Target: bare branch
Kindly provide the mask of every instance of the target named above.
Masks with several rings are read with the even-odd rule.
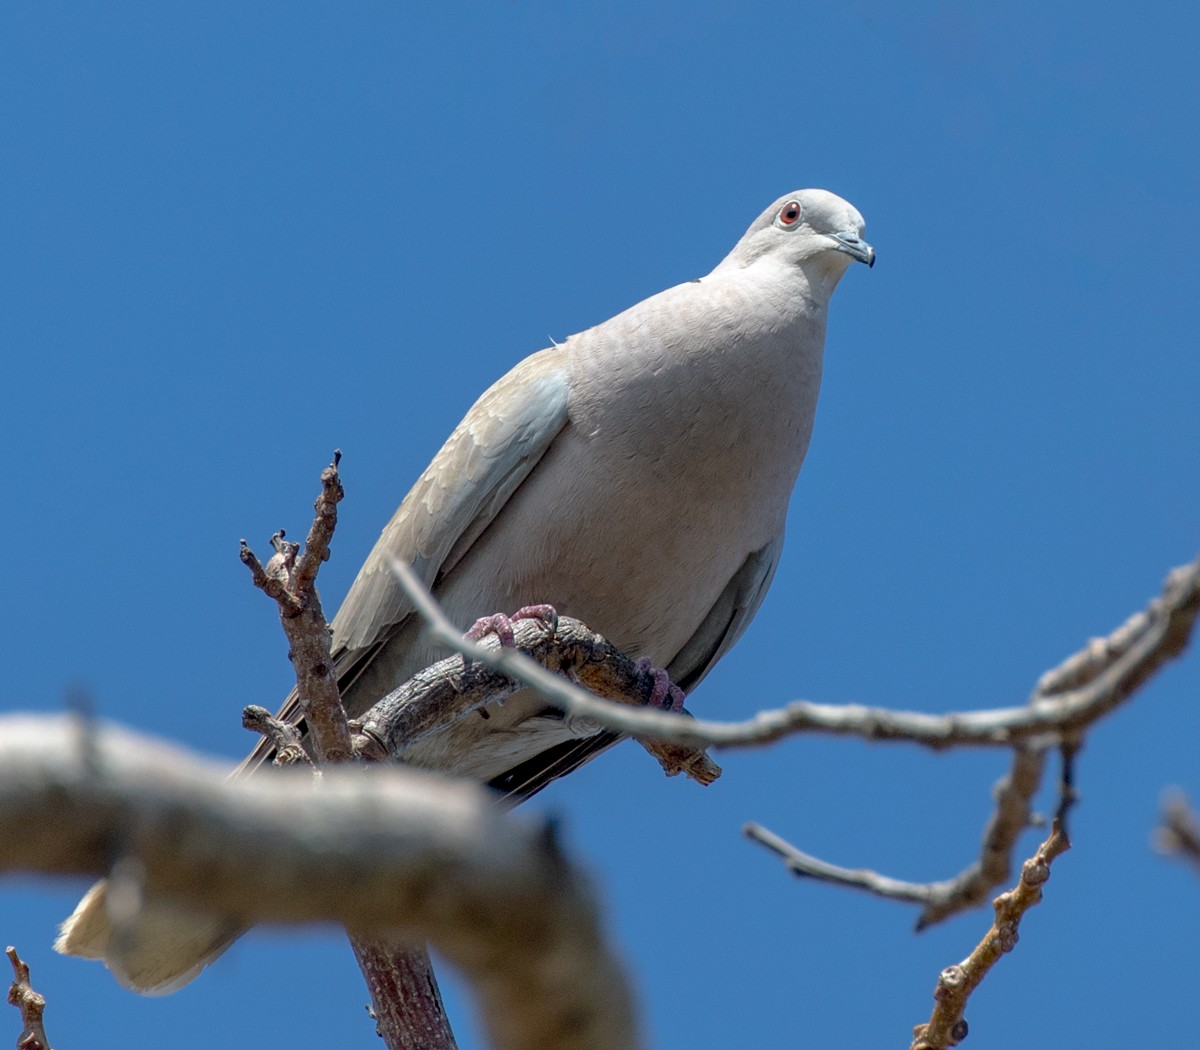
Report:
[[[982,905],[995,888],[1010,879],[1013,854],[1020,836],[1032,822],[1032,800],[1040,785],[1045,763],[1045,750],[1017,746],[1014,751],[1010,770],[994,787],[995,806],[984,830],[979,857],[958,875],[931,887],[933,891],[917,919],[916,930],[921,931],[955,914]]]
[[[243,709],[242,724],[244,728],[259,733],[269,740],[275,753],[274,763],[279,766],[285,766],[300,763],[312,766],[312,761],[303,747],[300,734],[296,727],[271,715],[267,709],[257,705],[249,705]],[[320,770],[314,770],[318,776]]]
[[[1002,955],[1012,950],[1017,944],[1019,923],[1026,912],[1042,900],[1042,887],[1050,875],[1050,864],[1071,846],[1060,823],[1056,818],[1049,837],[1039,848],[1034,857],[1024,863],[1019,885],[994,900],[995,921],[981,942],[963,962],[946,968],[940,973],[934,993],[935,1005],[929,1021],[915,1027],[910,1050],[943,1050],[956,1045],[968,1035],[964,1012],[969,997]]]
[[[456,1050],[457,1044],[446,1017],[445,1008],[429,956],[423,945],[383,940],[351,933],[350,941],[371,998],[371,1011],[378,1033],[388,1046],[396,1045],[406,1050]]]
[[[751,823],[742,827],[745,835],[779,855],[794,874],[864,890],[876,896],[907,902],[926,903],[937,884],[911,883],[881,875],[868,869],[851,869],[835,866],[803,852],[761,825]]]
[[[0,871],[103,875],[108,871],[115,843],[138,868],[143,893],[227,917],[233,925],[330,920],[378,938],[381,931],[412,941],[430,941],[462,969],[476,988],[494,1046],[501,1048],[566,1048],[616,1050],[639,1045],[626,980],[603,938],[586,877],[566,860],[551,829],[500,813],[485,788],[407,769],[326,770],[318,791],[307,773],[283,769],[271,775],[230,782],[221,763],[205,761],[141,735],[107,726],[91,741],[92,767],[77,745],[77,729],[71,719],[0,717]]]
[[[1040,783],[1045,757],[1044,751],[1015,748],[1012,770],[995,785],[996,807],[985,829],[979,858],[956,877],[936,882],[917,883],[896,879],[868,869],[850,869],[837,866],[805,853],[764,827],[748,823],[743,830],[747,837],[777,854],[794,874],[866,892],[890,900],[924,905],[915,926],[919,932],[951,916],[982,904],[995,887],[1010,878],[1012,854],[1019,836],[1032,823],[1031,800]]]
[[[335,449],[331,464],[324,469],[321,475],[322,491],[314,503],[314,519],[309,531],[292,586],[294,593],[304,595],[312,591],[321,564],[329,559],[330,553],[329,546],[337,522],[337,504],[345,497],[338,470],[342,453]]]
[[[43,1018],[45,998],[31,987],[29,966],[20,958],[14,946],[8,946],[6,951],[14,972],[14,979],[8,993],[8,1002],[19,1009],[22,1019],[23,1029],[16,1041],[17,1050],[53,1050],[44,1029]]]
[[[1011,858],[1019,836],[1032,820],[1031,800],[1041,784],[1045,748],[1057,742],[1063,755],[1063,767],[1058,819],[1065,826],[1066,813],[1074,799],[1073,760],[1087,723],[1072,726],[1064,722],[1056,734],[1014,743],[1013,763],[1008,776],[996,785],[996,807],[985,829],[979,858],[956,877],[939,882],[915,883],[895,879],[867,869],[845,869],[805,853],[763,827],[752,823],[743,828],[746,836],[781,856],[792,873],[862,890],[889,899],[924,905],[916,926],[918,931],[983,902],[993,889],[1009,877]],[[1079,693],[1063,692],[1072,689],[1093,694],[1087,705],[1096,719],[1128,697],[1171,657],[1179,654],[1187,643],[1200,603],[1200,559],[1191,565],[1170,572],[1161,597],[1152,601],[1148,609],[1130,618],[1107,639],[1092,641],[1081,651],[1041,677],[1029,702],[1032,708],[1052,709],[1058,703],[1075,704]],[[949,716],[964,720],[971,715]]]
[[[1160,644],[1164,657],[1168,659],[1182,652],[1197,613],[1196,598],[1199,559],[1189,565],[1177,567],[1169,573],[1164,585],[1162,598],[1154,600],[1147,609],[1135,613],[1106,637],[1091,639],[1081,650],[1064,660],[1059,666],[1044,673],[1037,683],[1032,700],[1048,698],[1075,690],[1094,682],[1139,643],[1158,624],[1171,619],[1167,636]],[[1150,666],[1147,671],[1151,673],[1157,668]]]
[[[859,890],[887,899],[924,905],[915,927],[917,933],[958,913],[981,905],[995,887],[1009,878],[1013,851],[1021,833],[1035,822],[1030,803],[1040,784],[1045,762],[1045,751],[1017,747],[1010,772],[995,785],[996,807],[985,829],[979,858],[953,879],[919,884],[892,878],[868,869],[845,869],[803,852],[764,827],[751,823],[742,828],[747,837],[779,855],[793,874]],[[1075,799],[1073,779],[1074,746],[1062,747],[1063,767],[1056,818],[1065,832],[1067,814]]]
[[[831,864],[803,852],[762,826],[748,823],[743,829],[746,836],[779,855],[793,874],[864,891],[887,899],[924,905],[915,927],[920,931],[954,914],[981,904],[994,887],[1009,877],[1011,853],[1016,840],[1030,822],[1030,800],[1039,783],[1044,762],[1044,752],[1017,748],[1013,768],[996,786],[997,806],[985,830],[979,859],[954,878],[937,882],[917,883],[892,878],[867,869],[850,869]]]
[[[279,545],[285,534],[281,531],[272,537],[272,545],[276,547],[276,555],[269,560],[270,573],[264,568],[245,539],[240,540],[239,558],[250,569],[253,584],[260,589],[279,604],[282,615],[296,616],[302,611],[302,603],[288,591],[287,573],[280,571],[281,564],[280,557],[286,555]]]
[[[501,649],[501,640],[494,634],[471,644],[492,657],[486,664],[457,654],[425,669],[378,702],[361,719],[361,728],[394,755],[426,733],[434,732],[495,701],[507,698],[523,686],[505,671],[490,666]],[[553,631],[541,620],[529,618],[512,621],[512,645],[503,649],[504,654],[519,654],[562,683],[569,677],[596,695],[626,705],[646,705],[653,691],[653,677],[580,621],[560,616]],[[649,741],[643,746],[658,759],[668,776],[682,772],[704,785],[713,782],[722,771],[702,750],[669,742]]]
[[[345,497],[338,470],[342,453],[335,450],[331,464],[321,472],[322,491],[314,503],[314,516],[302,554],[296,544],[285,542],[282,531],[271,539],[276,552],[264,570],[258,567],[252,551],[242,541],[242,559],[251,569],[254,581],[277,600],[297,683],[297,698],[310,733],[317,764],[339,763],[362,757],[378,757],[378,750],[370,735],[359,732],[352,738],[331,655],[331,635],[315,584],[320,565],[328,559],[337,519],[337,504]],[[378,1032],[390,1050],[427,1045],[433,1050],[454,1050],[454,1039],[424,945],[397,942],[391,946],[378,936],[370,940],[351,935],[351,942],[372,997]],[[251,728],[285,740],[283,748],[276,744],[276,765],[306,757],[294,729],[289,737],[281,721],[251,713]],[[414,988],[429,991],[410,995]]]
[[[336,461],[322,473],[323,493],[316,503],[317,516],[309,533],[318,539],[318,549],[297,559],[298,547],[283,540],[283,532],[271,538],[277,554],[263,570],[252,550],[242,540],[240,558],[250,568],[254,582],[279,604],[281,623],[289,644],[289,654],[297,682],[298,696],[317,759],[335,763],[353,758],[351,740],[331,658],[329,630],[314,583],[317,569],[328,552],[327,543],[335,517],[332,510],[335,500],[325,498],[325,493],[336,480]]]
[[[1112,640],[1098,644],[1110,654],[1102,669],[1094,660],[1087,685],[1045,696],[1036,693],[1031,703],[1020,707],[952,713],[940,716],[857,705],[831,705],[797,701],[781,709],[763,711],[746,721],[730,723],[690,720],[668,712],[605,703],[525,658],[521,653],[506,649],[489,649],[461,636],[408,566],[393,558],[391,566],[407,595],[438,640],[458,652],[512,676],[542,694],[547,701],[571,715],[589,719],[606,728],[644,740],[669,741],[694,748],[759,746],[802,731],[882,741],[910,742],[938,749],[965,746],[999,747],[1029,741],[1036,746],[1053,746],[1081,731],[1124,701],[1166,662],[1180,655],[1188,642],[1200,605],[1200,563],[1199,559],[1169,574],[1162,594],[1115,632]],[[1067,680],[1065,673],[1050,684]]]

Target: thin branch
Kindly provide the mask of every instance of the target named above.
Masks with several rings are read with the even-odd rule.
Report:
[[[1181,652],[1187,643],[1187,633],[1191,628],[1184,605],[1191,602],[1191,619],[1196,617],[1195,576],[1199,560],[1188,565],[1177,567],[1170,572],[1164,584],[1162,600],[1166,605],[1181,604],[1176,612],[1162,609],[1154,602],[1145,610],[1137,611],[1106,637],[1090,639],[1084,647],[1054,668],[1044,673],[1038,681],[1031,701],[1050,698],[1079,689],[1095,681],[1135,646],[1164,614],[1177,617],[1175,639],[1165,639],[1164,646],[1168,658]]]
[[[337,521],[337,505],[344,497],[344,489],[341,483],[338,469],[342,453],[335,449],[331,464],[324,469],[321,475],[322,491],[314,503],[314,516],[296,572],[292,587],[295,593],[305,595],[313,590],[320,565],[330,557],[329,547]]]
[[[863,890],[876,896],[912,903],[926,903],[935,884],[910,883],[888,877],[867,869],[849,869],[830,864],[801,851],[765,827],[751,822],[743,827],[743,834],[779,855],[794,874]]]
[[[302,611],[303,605],[288,589],[288,573],[279,571],[287,552],[281,545],[285,534],[281,531],[272,536],[271,542],[277,553],[267,562],[272,571],[268,572],[263,566],[245,539],[240,540],[239,558],[251,571],[252,583],[280,605],[281,615],[296,616]]]
[[[271,715],[267,709],[257,705],[249,705],[243,709],[242,724],[244,728],[262,735],[270,742],[275,754],[274,765],[285,766],[299,763],[313,766],[312,760],[302,746],[301,735],[295,726]],[[319,770],[314,768],[314,773],[319,776]]]
[[[983,904],[994,890],[1011,877],[1013,855],[1020,837],[1033,821],[1032,800],[1040,785],[1045,764],[1045,750],[1018,746],[1014,748],[1010,769],[994,788],[994,807],[983,833],[979,856],[955,877],[934,885],[933,891],[917,919],[916,930],[921,931],[956,914]]]
[[[277,554],[263,570],[254,554],[243,539],[239,558],[250,568],[254,582],[278,603],[280,611],[280,621],[287,638],[302,711],[319,761],[340,762],[353,758],[349,731],[333,668],[328,627],[314,583],[316,570],[322,559],[318,556],[297,558],[298,547],[283,540],[283,534],[279,533],[271,539]],[[305,590],[294,589],[293,583],[308,580]],[[336,467],[332,466],[321,476],[325,485],[325,474]],[[322,534],[314,521],[313,531]],[[317,508],[324,506],[319,498]]]
[[[849,869],[829,863],[800,850],[761,825],[750,823],[742,829],[746,836],[778,855],[793,874],[849,888],[861,890],[886,899],[923,906],[915,925],[919,932],[953,915],[981,905],[996,886],[1010,878],[1012,852],[1019,835],[1029,826],[1031,815],[1030,801],[1039,784],[1044,763],[1044,751],[1016,748],[1012,770],[995,786],[996,805],[984,833],[979,857],[960,874],[947,880],[919,883],[892,878],[869,869]]]
[[[314,515],[302,553],[297,545],[285,541],[282,531],[271,539],[276,553],[263,570],[243,539],[241,557],[251,570],[254,582],[277,600],[297,684],[297,695],[312,741],[317,766],[344,762],[374,753],[369,736],[360,732],[354,741],[342,701],[331,654],[331,635],[315,585],[320,565],[328,559],[337,519],[337,504],[345,497],[339,474],[341,451],[335,450],[331,463],[321,472],[321,492],[314,503]],[[455,1042],[425,948],[420,944],[398,943],[389,946],[382,938],[351,937],[351,942],[372,998],[378,1033],[390,1050],[421,1046],[436,1050],[454,1050]],[[284,731],[275,719],[250,725],[268,735]],[[294,746],[276,750],[276,765],[297,754]],[[400,996],[401,991],[428,987],[429,994]]]
[[[503,1050],[625,1050],[639,1045],[626,978],[602,934],[588,880],[564,855],[551,828],[501,813],[485,788],[413,770],[378,766],[369,777],[354,769],[326,769],[318,791],[307,772],[283,769],[273,775],[229,781],[223,762],[204,761],[145,736],[105,725],[92,742],[93,768],[81,753],[71,718],[0,716],[0,871],[103,875],[111,864],[111,843],[121,840],[147,898],[172,901],[227,918],[234,927],[263,922],[335,921],[353,931],[434,944],[466,974],[475,989],[494,1046]]]
[[[1099,643],[1110,653],[1106,664],[1081,687],[1044,697],[1036,694],[1033,702],[1020,707],[932,715],[856,705],[831,705],[797,701],[781,709],[763,711],[746,721],[727,723],[685,719],[669,712],[605,703],[509,649],[490,650],[462,636],[408,566],[394,558],[390,566],[413,605],[438,641],[464,655],[501,671],[536,689],[548,702],[575,717],[585,717],[609,729],[644,740],[669,741],[691,747],[741,747],[762,745],[799,732],[815,732],[873,740],[917,743],[937,750],[965,746],[1002,747],[1029,740],[1034,746],[1052,746],[1076,734],[1126,700],[1165,663],[1181,654],[1188,641],[1200,606],[1200,563],[1199,559],[1169,574],[1162,594],[1115,632],[1113,644]]]
[[[14,971],[14,978],[8,993],[8,1002],[20,1011],[23,1029],[16,1041],[17,1050],[53,1050],[44,1029],[43,1020],[45,998],[33,989],[30,983],[30,968],[20,958],[14,946],[10,946],[5,950]]]
[[[746,836],[778,854],[793,873],[864,891],[889,899],[924,905],[916,926],[918,931],[983,902],[996,886],[1009,879],[1011,859],[1020,835],[1032,820],[1032,799],[1041,784],[1045,750],[1051,743],[1044,739],[1014,744],[1013,764],[1008,775],[996,785],[996,807],[985,829],[979,858],[952,879],[921,884],[895,879],[867,869],[851,869],[834,865],[801,851],[772,832],[754,823],[743,828]],[[1119,687],[1128,696],[1170,658],[1183,650],[1194,624],[1200,592],[1200,560],[1168,574],[1163,596],[1154,600],[1147,610],[1130,618],[1107,639],[1095,640],[1054,669],[1042,675],[1029,702],[1030,706],[1055,705],[1068,689],[1098,689],[1095,717],[1109,711],[1099,701],[1111,698]],[[1065,826],[1067,811],[1074,800],[1073,765],[1084,729],[1076,726],[1056,735],[1063,758],[1058,819]]]
[[[1059,801],[1054,818],[1063,829],[1064,834],[1067,834],[1069,812],[1078,800],[1078,795],[1075,789],[1075,762],[1082,745],[1082,737],[1064,741],[1059,748],[1061,762],[1059,784]]]
[[[1012,950],[1017,945],[1019,923],[1027,911],[1042,900],[1042,887],[1049,877],[1052,861],[1071,847],[1061,823],[1056,818],[1049,837],[1039,848],[1034,857],[1024,863],[1018,885],[994,900],[995,920],[984,938],[963,962],[946,968],[939,975],[934,993],[935,1005],[929,1021],[915,1027],[910,1050],[945,1050],[958,1044],[969,1033],[964,1013],[969,997],[1002,955]]]
[[[568,713],[638,737],[652,751],[656,741],[740,747],[806,729],[877,739],[904,740],[938,748],[961,745],[1008,745],[1014,750],[1011,772],[996,785],[996,807],[986,826],[978,859],[951,880],[914,884],[865,869],[845,869],[806,854],[758,824],[746,824],[744,834],[780,855],[793,873],[864,890],[883,897],[924,905],[916,926],[919,930],[983,902],[996,886],[1009,878],[1012,855],[1020,835],[1032,820],[1032,800],[1042,780],[1045,749],[1058,743],[1063,752],[1063,785],[1058,819],[1063,820],[1073,797],[1071,774],[1073,756],[1086,727],[1119,704],[1186,647],[1200,607],[1200,558],[1169,573],[1162,594],[1105,639],[1093,641],[1058,667],[1042,676],[1026,707],[935,716],[858,707],[795,703],[780,711],[766,711],[743,723],[684,722],[676,715],[641,708],[606,705],[529,658],[516,648],[486,647],[463,637],[408,566],[393,560],[392,567],[404,590],[434,635],[446,645],[537,690]]]

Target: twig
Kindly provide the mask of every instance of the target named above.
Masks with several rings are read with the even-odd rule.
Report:
[[[1162,594],[1115,632],[1119,640],[1106,648],[1111,658],[1082,687],[1045,697],[1035,694],[1034,702],[1020,707],[933,715],[857,705],[831,705],[797,701],[781,709],[763,711],[746,721],[726,723],[685,719],[671,713],[603,702],[509,649],[490,650],[461,636],[408,566],[394,558],[390,564],[408,598],[438,641],[470,658],[497,669],[536,689],[550,703],[573,716],[587,718],[604,727],[643,740],[669,741],[691,747],[742,747],[762,745],[796,733],[809,732],[924,745],[936,750],[965,746],[1003,747],[1029,740],[1033,746],[1053,746],[1079,732],[1129,698],[1157,669],[1184,650],[1200,608],[1200,558],[1168,575]]]
[[[342,763],[369,752],[369,746],[355,746],[342,702],[331,654],[331,635],[315,585],[320,565],[328,559],[337,517],[337,505],[345,494],[339,477],[340,451],[335,451],[331,463],[321,472],[321,492],[314,504],[314,516],[303,551],[285,540],[282,532],[271,538],[276,554],[263,570],[243,539],[241,557],[251,570],[254,582],[277,601],[296,679],[299,704],[310,734],[317,766]],[[390,1050],[427,1044],[433,1050],[453,1050],[454,1040],[433,976],[427,953],[421,945],[398,944],[388,950],[383,939],[350,938],[371,993],[379,1033]],[[390,990],[433,984],[431,995],[386,1001],[376,997]],[[276,763],[293,751],[277,752]]]
[[[313,590],[320,565],[330,557],[329,545],[337,522],[337,505],[344,497],[344,489],[341,483],[338,469],[342,455],[341,450],[335,450],[330,465],[325,468],[321,475],[322,491],[314,503],[314,516],[296,572],[293,588],[297,594],[307,594]]]
[[[1063,829],[1064,834],[1067,834],[1069,812],[1078,800],[1078,795],[1075,789],[1075,760],[1082,746],[1082,738],[1063,741],[1059,749],[1061,762],[1059,784],[1059,801],[1054,818]]]
[[[981,942],[963,962],[946,968],[939,975],[934,993],[935,1005],[929,1021],[915,1027],[910,1050],[944,1050],[961,1042],[969,1032],[964,1012],[969,997],[1002,955],[1012,950],[1017,944],[1019,923],[1025,913],[1042,900],[1042,887],[1049,877],[1051,861],[1071,847],[1066,834],[1056,818],[1048,838],[1039,848],[1034,857],[1024,863],[1018,885],[994,900],[995,921]]]
[[[20,958],[14,946],[8,946],[6,951],[14,973],[14,978],[8,993],[8,1002],[20,1010],[23,1028],[16,1042],[17,1050],[53,1050],[44,1029],[43,1020],[45,998],[30,986],[30,967]]]
[[[271,539],[277,554],[264,570],[245,540],[241,541],[240,559],[250,568],[254,583],[278,603],[280,611],[280,621],[289,644],[289,653],[296,678],[300,705],[313,742],[314,752],[320,761],[341,762],[353,758],[350,736],[332,663],[328,628],[314,584],[315,569],[320,563],[320,557],[302,557],[299,565],[314,568],[302,576],[309,582],[305,590],[297,590],[291,585],[302,578],[297,566],[297,547],[283,540],[283,534],[279,533]]]
[[[1012,764],[1008,772],[994,787],[995,804],[984,830],[978,857],[957,876],[937,884],[917,919],[916,930],[921,931],[958,913],[981,905],[997,887],[1011,878],[1013,852],[1021,835],[1033,821],[1032,800],[1040,785],[1045,763],[1045,750],[1017,745],[1013,750]]]
[[[242,724],[244,728],[260,734],[270,741],[275,754],[274,765],[283,766],[300,763],[312,766],[312,761],[302,746],[300,734],[296,727],[271,715],[267,709],[257,705],[249,705],[243,709]],[[314,766],[314,773],[319,776],[320,772]]]
[[[290,769],[230,782],[224,762],[204,761],[148,737],[110,726],[97,729],[94,748],[102,775],[89,771],[74,746],[77,731],[70,718],[0,716],[0,871],[102,875],[111,863],[111,842],[120,839],[139,865],[145,897],[170,900],[229,919],[231,926],[332,920],[369,937],[391,936],[433,944],[464,972],[477,994],[494,1047],[509,1050],[624,1050],[639,1046],[627,981],[603,934],[588,880],[563,854],[550,828],[501,812],[486,788],[409,769],[377,766],[368,777],[353,769],[326,768],[319,791],[306,771]]]
[[[1156,845],[1165,854],[1177,856],[1188,861],[1200,875],[1200,820],[1182,791],[1176,789],[1167,793],[1162,804],[1162,824],[1157,832]]]
[[[851,869],[835,866],[803,852],[761,825],[749,823],[743,827],[743,834],[779,855],[791,871],[798,876],[809,877],[867,891],[872,894],[894,900],[921,903],[927,901],[935,884],[910,883],[888,877],[867,869]]]
[[[780,856],[792,874],[863,891],[886,899],[923,905],[915,930],[921,931],[953,915],[983,903],[996,886],[1010,877],[1012,848],[1030,822],[1030,801],[1039,784],[1044,763],[1044,751],[1016,748],[1011,771],[995,786],[996,806],[984,832],[979,858],[959,874],[947,880],[918,883],[893,878],[868,869],[850,869],[835,865],[803,852],[766,828],[754,823],[746,824],[743,831],[746,836]]]
[[[926,883],[904,882],[867,869],[849,869],[826,862],[803,852],[758,824],[746,824],[744,834],[782,857],[792,873],[862,890],[889,899],[924,905],[916,926],[918,931],[983,902],[995,887],[1009,878],[1011,858],[1019,836],[1032,820],[1031,801],[1041,782],[1046,748],[1056,739],[1063,757],[1057,817],[1065,829],[1067,813],[1075,798],[1073,782],[1074,759],[1082,741],[1083,727],[1061,729],[1057,736],[1016,742],[1010,773],[996,785],[996,807],[985,829],[979,858],[953,879]],[[1100,689],[1107,675],[1118,679],[1097,695],[1111,697],[1119,686],[1129,695],[1172,656],[1182,651],[1193,628],[1200,596],[1200,559],[1191,565],[1169,573],[1162,597],[1153,600],[1148,609],[1130,618],[1107,639],[1095,640],[1056,668],[1042,675],[1029,702],[1031,706],[1054,705],[1067,689]],[[1097,718],[1108,709],[1097,704],[1093,709]]]

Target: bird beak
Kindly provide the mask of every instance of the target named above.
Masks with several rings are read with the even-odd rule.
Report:
[[[869,267],[873,267],[876,256],[874,248],[862,239],[854,231],[842,231],[831,235],[835,242],[837,250],[845,252],[856,260],[864,263]]]

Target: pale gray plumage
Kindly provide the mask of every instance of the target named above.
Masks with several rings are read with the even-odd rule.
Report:
[[[453,619],[466,626],[481,615],[541,602],[582,620],[627,653],[668,669],[673,681],[690,691],[740,636],[760,605],[778,563],[789,496],[809,443],[819,390],[828,300],[852,260],[874,263],[874,251],[862,239],[864,220],[851,205],[824,190],[803,190],[781,198],[760,215],[726,258],[708,276],[666,290],[601,324],[524,360],[482,396],[421,476],[381,535],[334,620],[334,650],[347,708],[355,716],[444,652],[428,642],[387,565],[391,556],[410,561]],[[486,780],[519,800],[609,745],[615,737],[572,724],[527,691],[494,708],[487,719],[469,718],[413,743],[404,757],[415,764]],[[58,949],[105,960],[122,982],[146,994],[167,992],[187,982],[240,932],[163,906],[145,907],[139,929],[110,954],[105,893],[100,883],[65,923]]]

